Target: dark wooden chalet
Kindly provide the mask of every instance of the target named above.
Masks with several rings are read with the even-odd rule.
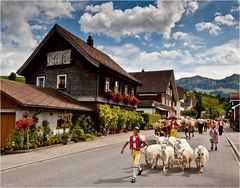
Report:
[[[104,103],[111,105],[117,105],[130,110],[136,110],[136,100],[132,100],[136,92],[136,87],[141,85],[141,82],[128,73],[112,59],[107,55],[95,48],[93,40],[91,36],[88,37],[87,42],[84,41],[79,38],[58,25],[55,25],[35,50],[27,60],[17,72],[20,75],[25,76],[26,80],[26,83],[48,88],[54,88],[83,103],[95,111],[97,111],[98,105]],[[129,96],[131,100],[126,100]]]
[[[139,111],[151,113],[156,113],[161,114],[163,119],[164,118],[176,114],[176,112],[174,108],[176,104],[176,101],[178,101],[178,94],[175,81],[174,72],[173,70],[157,71],[144,71],[140,72],[129,73],[137,79],[141,81],[143,85],[142,87],[137,87],[137,94],[139,98],[139,102],[137,110]]]

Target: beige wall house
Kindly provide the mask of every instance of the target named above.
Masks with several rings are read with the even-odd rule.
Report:
[[[75,100],[69,97],[63,93],[55,89],[48,88],[44,88],[40,87],[8,80],[0,80],[1,87],[0,91],[1,99],[1,111],[0,115],[1,123],[0,125],[1,129],[1,148],[5,146],[5,142],[10,132],[14,129],[16,125],[16,121],[20,120],[25,115],[38,118],[41,125],[44,120],[47,120],[51,129],[55,130],[57,126],[57,120],[65,116],[69,116],[73,113],[76,112],[80,113],[91,112],[91,109],[82,104]]]

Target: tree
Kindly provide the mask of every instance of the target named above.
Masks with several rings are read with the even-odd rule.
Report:
[[[190,110],[185,111],[182,113],[186,116],[196,117],[198,114],[198,112],[196,110],[192,109]]]
[[[204,96],[203,99],[203,105],[205,108],[205,109],[209,111],[210,118],[214,117],[213,116],[213,112],[216,111],[219,113],[219,102],[217,98],[210,96]]]
[[[8,77],[9,81],[10,80],[16,81],[17,76],[13,71]]]
[[[196,101],[198,101],[196,105],[196,108],[195,108],[198,113],[198,117],[202,116],[201,115],[201,112],[205,110],[205,109],[202,103],[202,99],[201,95],[197,94],[199,95],[196,95],[196,97],[198,100]]]

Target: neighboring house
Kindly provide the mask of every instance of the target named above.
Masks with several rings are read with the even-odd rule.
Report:
[[[176,114],[177,118],[182,118],[184,117],[184,113],[183,115],[185,109],[184,106],[185,108],[184,102],[185,104],[186,96],[184,89],[181,87],[177,87],[178,95],[179,99],[176,103],[177,105],[175,106]]]
[[[31,117],[36,116],[39,120],[38,124],[42,124],[43,120],[47,120],[51,129],[56,129],[58,119],[61,119],[66,116],[71,116],[72,113],[76,112],[81,113],[90,112],[91,109],[80,103],[76,100],[71,98],[63,93],[55,89],[48,88],[44,88],[31,85],[8,80],[0,80],[1,86],[0,90],[1,100],[1,110],[0,114],[1,122],[0,126],[1,128],[1,148],[5,147],[5,142],[10,132],[14,129],[16,125],[16,121],[20,120],[26,115]]]
[[[142,72],[138,72],[130,73],[131,75],[142,82],[142,87],[137,87],[137,94],[139,98],[139,103],[137,109],[137,111],[150,113],[153,114],[158,113],[156,114],[161,114],[162,118],[165,118],[176,114],[174,107],[175,107],[176,103],[178,100],[178,96],[177,89],[175,81],[174,72],[173,70],[157,71],[146,71],[145,73],[144,69]]]
[[[190,96],[186,96],[186,100],[184,102],[184,106],[185,110],[192,110],[194,107],[194,101],[192,97]]]
[[[90,108],[97,113],[99,104],[106,103],[110,105],[116,105],[129,110],[136,110],[136,105],[129,104],[122,102],[116,102],[112,100],[112,96],[109,96],[110,92],[118,94],[135,96],[136,92],[136,87],[141,85],[140,82],[129,74],[113,60],[110,57],[94,47],[94,42],[91,36],[88,37],[87,42],[85,42],[76,36],[56,24],[34,51],[24,64],[17,72],[20,75],[25,76],[26,80],[26,83],[48,88],[53,88],[62,92],[74,99],[85,104]]]
[[[234,129],[238,130],[239,132],[239,122],[240,110],[239,112],[240,104],[240,94],[238,93],[230,93],[229,96],[231,106],[231,110],[232,122],[230,123],[234,123]]]

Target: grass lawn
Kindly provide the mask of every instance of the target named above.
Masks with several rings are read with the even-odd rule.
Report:
[[[16,81],[18,82],[25,83],[25,77],[19,76],[17,76]],[[8,76],[1,76],[1,79],[7,79],[8,81]]]

